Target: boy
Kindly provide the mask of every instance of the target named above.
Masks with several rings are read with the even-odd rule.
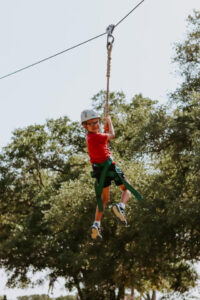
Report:
[[[121,224],[126,225],[127,223],[124,211],[127,202],[130,196],[130,193],[123,183],[125,179],[123,172],[119,169],[111,159],[111,154],[108,145],[109,140],[115,139],[115,134],[114,130],[110,116],[105,117],[105,133],[100,133],[100,115],[93,110],[84,110],[81,114],[81,122],[83,126],[87,132],[87,137],[86,137],[88,152],[93,169],[94,176],[97,181],[97,186],[102,180],[101,176],[106,163],[109,162],[103,183],[103,187],[102,192],[100,196],[102,203],[104,209],[110,198],[110,189],[111,181],[114,180],[116,185],[120,187],[122,191],[121,201],[118,205],[117,203],[113,205],[112,209],[117,219]],[[95,219],[93,224],[91,228],[91,235],[92,239],[102,238],[101,234],[100,227],[101,218],[103,214],[103,209],[100,210],[100,205],[98,205],[96,209]]]

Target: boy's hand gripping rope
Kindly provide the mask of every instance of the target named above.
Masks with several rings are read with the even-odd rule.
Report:
[[[109,114],[109,83],[110,75],[111,59],[111,55],[112,47],[114,42],[114,38],[112,34],[113,31],[115,27],[115,25],[109,25],[106,30],[107,34],[107,74],[106,72],[107,80],[106,98],[105,109],[105,116],[108,116]]]

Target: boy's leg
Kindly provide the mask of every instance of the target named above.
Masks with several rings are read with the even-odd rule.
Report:
[[[104,209],[107,204],[110,198],[110,186],[107,187],[103,188],[102,194],[101,199],[102,197],[103,207]],[[98,205],[96,208],[95,221],[100,221],[103,214],[103,212],[99,212]]]
[[[121,190],[122,188],[122,193],[121,200],[120,204],[117,204],[117,203],[113,205],[113,211],[118,220],[121,224],[126,225],[127,223],[124,210],[125,210],[125,206],[127,202],[130,197],[130,193],[126,188],[124,185],[120,185]]]
[[[91,237],[94,239],[96,239],[98,237],[102,238],[100,231],[100,223],[103,213],[104,212],[99,212],[98,205],[96,208],[95,220],[93,225],[91,229],[92,229]],[[106,187],[105,187],[102,192],[102,196],[103,208],[105,208],[105,207],[108,202],[110,198],[110,186]]]
[[[121,190],[122,188],[121,203],[123,203],[125,206],[126,204],[129,199],[131,194],[129,190],[128,191],[124,185],[120,185]]]

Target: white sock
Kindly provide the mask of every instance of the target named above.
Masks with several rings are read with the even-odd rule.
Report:
[[[94,224],[98,226],[99,228],[100,226],[100,221],[94,221]]]
[[[122,209],[125,209],[125,204],[123,202],[119,202],[121,203],[119,204]]]

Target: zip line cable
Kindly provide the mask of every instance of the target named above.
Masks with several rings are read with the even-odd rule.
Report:
[[[10,73],[5,75],[1,77],[0,76],[0,80],[13,75],[17,73],[32,67],[39,64],[43,62],[51,59],[55,57],[71,50],[89,42],[93,40],[103,36],[107,34],[107,32],[105,32],[101,34],[87,40],[69,48],[59,52],[46,58],[40,60],[27,66]],[[132,10],[117,23],[117,24],[113,26],[116,27],[122,22],[136,9],[146,0],[143,0],[137,4]]]
[[[34,66],[48,60],[53,58],[64,53],[80,46],[91,41],[100,37],[106,34],[107,33],[102,33],[104,34],[101,34],[88,40],[71,47],[55,54],[41,60],[27,66],[17,70],[13,72],[3,76],[4,77],[0,77],[0,80],[4,78],[8,77],[24,70]]]
[[[146,0],[143,0],[137,4],[131,11],[118,22],[115,26],[116,27],[121,23],[135,10]]]

